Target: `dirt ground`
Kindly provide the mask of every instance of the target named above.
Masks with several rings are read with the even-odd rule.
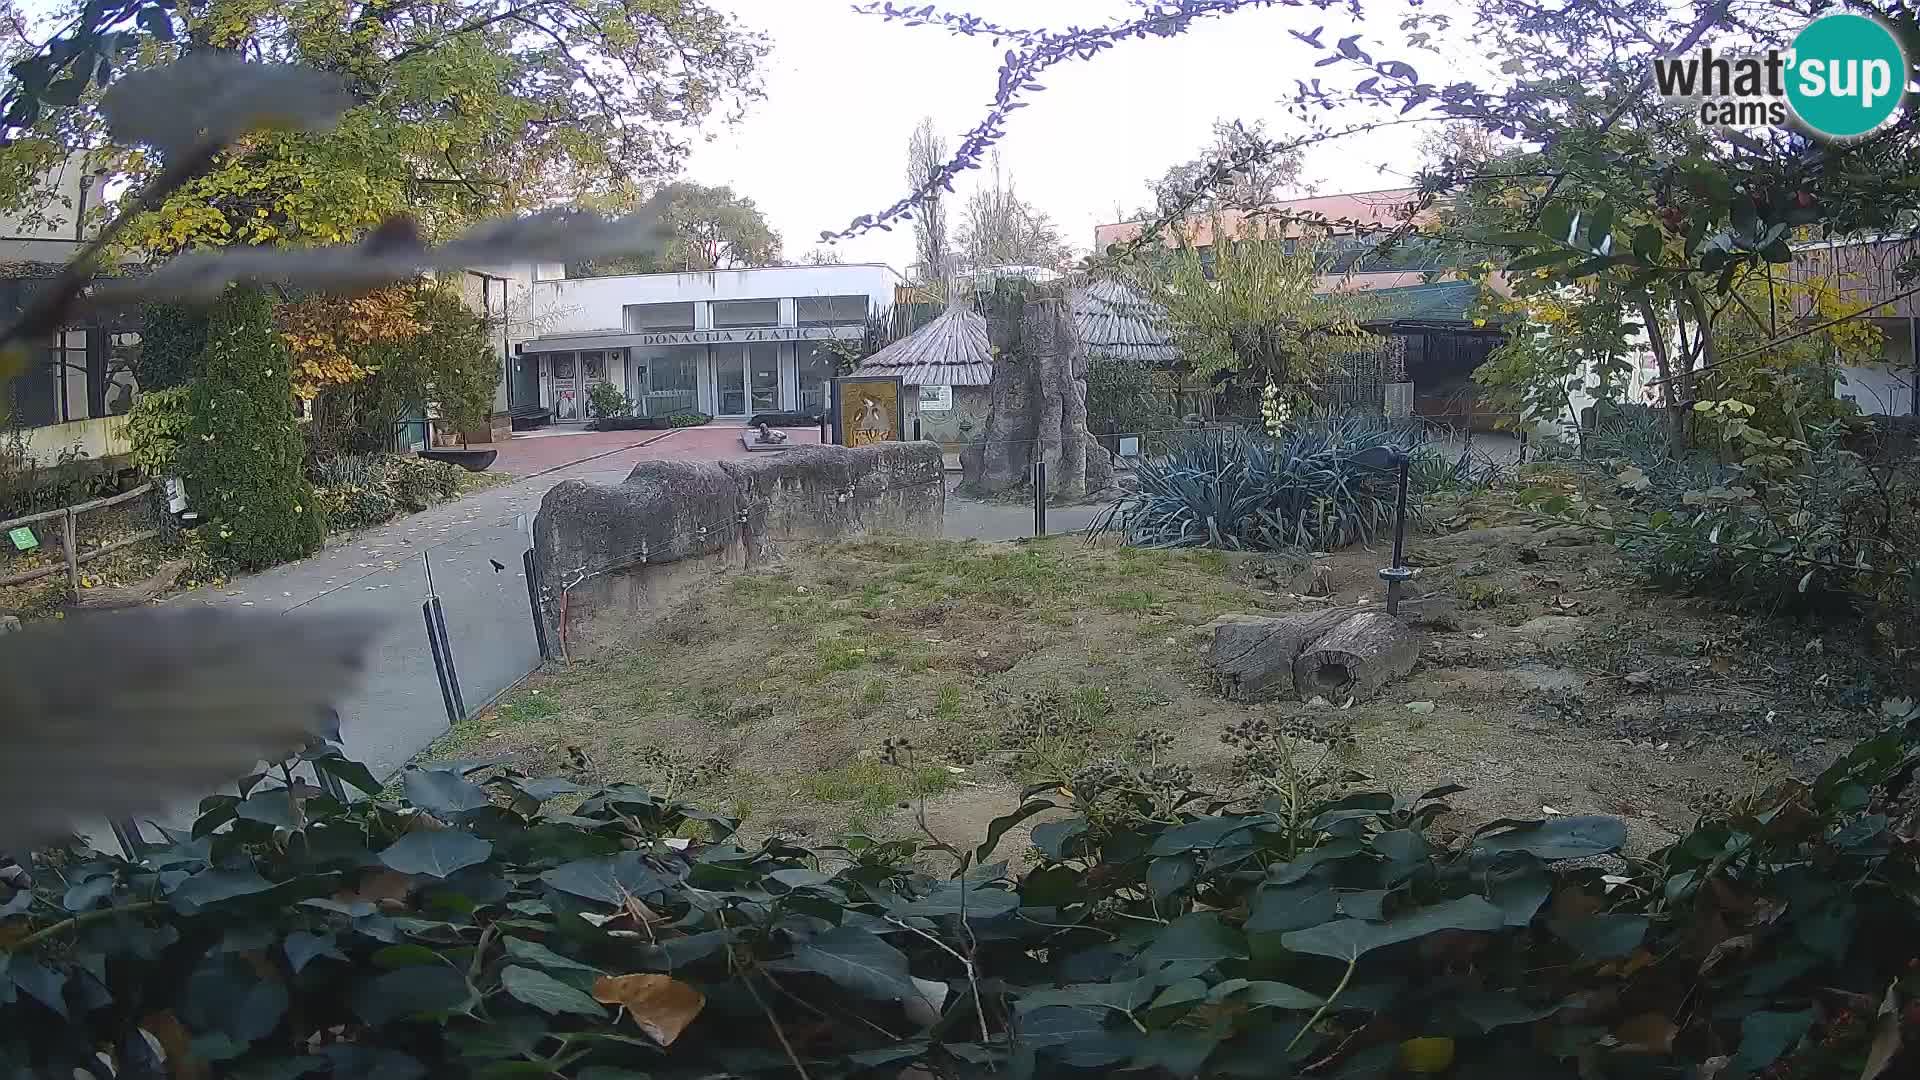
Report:
[[[1619,554],[1593,536],[1530,529],[1502,495],[1482,493],[1431,508],[1429,528],[1408,540],[1419,610],[1428,611],[1419,666],[1369,701],[1232,704],[1216,694],[1206,667],[1207,622],[1226,612],[1297,612],[1331,604],[1380,603],[1383,551],[1358,549],[1317,557],[1139,550],[1062,538],[1023,544],[875,539],[794,551],[779,566],[719,579],[651,628],[597,627],[595,659],[545,671],[431,748],[429,757],[498,759],[530,773],[633,780],[744,817],[746,832],[824,839],[854,831],[893,836],[917,831],[917,808],[940,838],[965,846],[1016,804],[1022,784],[1062,780],[1092,761],[1153,752],[1192,767],[1203,789],[1227,792],[1236,751],[1220,740],[1227,725],[1251,716],[1351,723],[1358,744],[1347,764],[1402,793],[1460,782],[1451,824],[1462,829],[1499,816],[1602,813],[1628,822],[1632,855],[1674,840],[1711,801],[1745,793],[1788,771],[1811,774],[1874,725],[1879,699],[1898,690],[1845,629],[1751,619],[1637,588]],[[883,742],[905,738],[912,750],[884,761]]]

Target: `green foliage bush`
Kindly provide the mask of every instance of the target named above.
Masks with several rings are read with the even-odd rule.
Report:
[[[234,288],[213,308],[208,326],[207,347],[189,397],[190,420],[180,458],[191,502],[206,520],[202,535],[212,556],[221,563],[249,571],[308,556],[320,548],[326,530],[321,508],[303,474],[304,446],[294,419],[289,359],[274,330],[269,297],[258,289]]]
[[[711,422],[712,416],[691,412],[681,412],[662,417],[643,417],[627,415],[605,416],[589,421],[588,429],[598,431],[645,430],[664,430],[676,428],[701,426]]]
[[[633,402],[628,396],[609,383],[598,382],[591,385],[588,392],[588,403],[595,416],[602,418],[623,418],[632,414]]]
[[[198,373],[200,360],[206,348],[208,331],[208,311],[202,307],[176,304],[154,303],[142,308],[141,341],[134,365],[135,379],[143,394],[185,386]]]
[[[1168,390],[1164,374],[1151,364],[1116,359],[1100,359],[1088,365],[1087,386],[1087,416],[1089,430],[1097,434],[1132,434],[1170,431],[1180,426],[1174,395]]]
[[[125,420],[125,433],[130,443],[132,463],[145,477],[152,478],[174,475],[178,471],[181,441],[190,426],[190,388],[182,385],[142,393],[135,401]]]
[[[1245,800],[1199,794],[1182,768],[1098,763],[1037,786],[976,845],[860,838],[814,852],[778,838],[741,845],[733,821],[625,784],[586,785],[452,763],[407,771],[389,791],[359,765],[321,747],[301,757],[372,797],[342,804],[286,771],[202,801],[200,819],[132,862],[75,847],[41,853],[29,869],[0,879],[0,1068],[10,1075],[65,1076],[106,1063],[118,1074],[317,1077],[532,1076],[893,1076],[912,1065],[939,1077],[1343,1077],[1353,1079],[1442,1073],[1460,1080],[1731,1076],[1884,1078],[1911,1075],[1920,1034],[1914,942],[1920,939],[1920,805],[1909,785],[1920,751],[1904,701],[1888,705],[1898,722],[1806,784],[1788,782],[1737,804],[1645,860],[1616,859],[1627,829],[1603,816],[1494,821],[1449,843],[1433,832],[1456,785],[1405,796],[1343,789],[1338,753],[1350,735],[1248,720],[1228,731]],[[993,855],[1012,828],[1044,816],[1030,831],[1038,862],[1017,876]],[[891,740],[881,762],[914,776],[910,746]]]
[[[386,459],[386,482],[396,502],[408,512],[417,512],[437,503],[458,497],[462,469],[456,465],[410,456],[393,456]]]
[[[1092,525],[1092,532],[1114,531],[1136,545],[1148,547],[1212,547],[1239,550],[1331,550],[1370,540],[1391,527],[1397,495],[1397,472],[1363,464],[1358,455],[1390,448],[1412,453],[1419,464],[1414,474],[1431,483],[1445,471],[1424,458],[1438,457],[1403,433],[1359,418],[1336,417],[1299,424],[1279,439],[1240,431],[1210,430],[1179,438],[1168,453],[1141,461],[1135,468],[1137,490],[1115,503]]]
[[[383,454],[366,456],[342,455],[314,466],[309,472],[334,530],[360,529],[383,523],[403,512],[416,512],[458,496],[462,470],[455,465],[409,456]]]

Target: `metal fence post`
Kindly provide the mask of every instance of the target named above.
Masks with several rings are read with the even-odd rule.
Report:
[[[466,712],[445,622],[444,612],[434,584],[429,553],[423,551],[422,556],[428,590],[428,598],[423,604],[423,612],[450,722],[456,724],[465,718]]]
[[[428,599],[422,603],[422,612],[431,652],[450,725],[457,724],[463,718],[461,712],[457,710],[449,678],[449,673],[435,619],[434,602]]]
[[[542,661],[548,661],[552,659],[540,604],[538,575],[534,550],[530,548],[522,555],[535,635]]]
[[[1048,500],[1046,467],[1043,458],[1036,458],[1033,465],[1034,483],[1034,537],[1043,537],[1047,535],[1047,504]]]

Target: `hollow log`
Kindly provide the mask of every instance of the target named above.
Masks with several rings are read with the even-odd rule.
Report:
[[[153,576],[138,584],[126,587],[107,587],[85,590],[72,607],[84,610],[108,610],[138,607],[152,601],[174,585],[191,564],[185,560],[174,560],[161,565]]]
[[[1368,695],[1388,682],[1409,674],[1419,655],[1419,638],[1395,619],[1382,612],[1362,612],[1345,619],[1302,648],[1292,666],[1295,691],[1304,699],[1318,694],[1330,700]]]
[[[1231,701],[1252,701],[1294,684],[1294,661],[1313,641],[1355,614],[1354,608],[1341,608],[1284,616],[1228,615],[1214,621],[1210,661],[1221,689]]]

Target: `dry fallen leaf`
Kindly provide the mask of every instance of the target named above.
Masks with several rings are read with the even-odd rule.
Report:
[[[670,1046],[705,1007],[705,996],[696,988],[665,975],[651,974],[636,974],[620,976],[603,976],[595,980],[592,997],[601,1003],[621,1006],[645,1034],[663,1046]]]
[[[1729,959],[1749,951],[1755,946],[1755,938],[1750,933],[1727,938],[1713,947],[1702,962],[1700,970],[1702,975],[1710,973],[1715,967]]]
[[[1899,1056],[1903,1047],[1901,1032],[1901,1009],[1897,992],[1898,982],[1889,986],[1875,1018],[1873,1040],[1858,1080],[1875,1080],[1885,1074],[1894,1059]]]
[[[1664,1013],[1655,1011],[1635,1015],[1621,1022],[1612,1033],[1617,1042],[1614,1049],[1625,1052],[1657,1054],[1670,1054],[1679,1029]]]
[[[1655,678],[1650,671],[1641,670],[1627,674],[1623,679],[1627,684],[1633,686],[1641,686],[1650,684]]]

